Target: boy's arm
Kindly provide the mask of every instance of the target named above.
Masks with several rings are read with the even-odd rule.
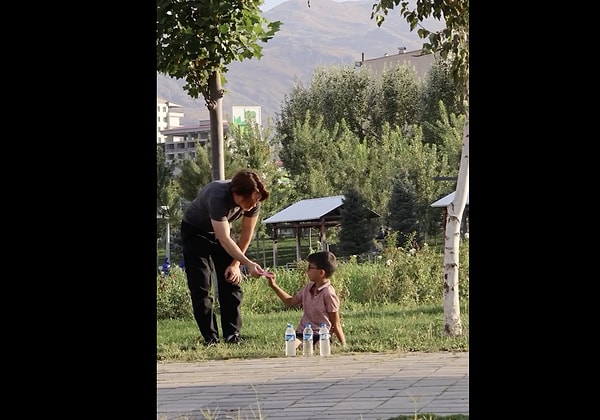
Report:
[[[282,302],[288,307],[292,307],[298,305],[300,302],[300,300],[290,295],[282,289],[276,284],[274,276],[269,276],[267,277],[269,285],[275,292]]]
[[[329,312],[329,317],[331,321],[332,325],[331,329],[330,334],[335,334],[342,346],[346,346],[346,341],[344,333],[342,328],[341,321],[339,314],[339,312]]]

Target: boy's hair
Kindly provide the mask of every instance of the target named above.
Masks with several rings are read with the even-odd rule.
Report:
[[[321,251],[310,254],[307,258],[308,263],[314,264],[317,268],[325,270],[326,277],[331,277],[337,268],[337,261],[336,257],[332,252],[328,251]]]

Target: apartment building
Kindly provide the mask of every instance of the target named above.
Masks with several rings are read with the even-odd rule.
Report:
[[[423,79],[431,67],[436,58],[434,54],[423,54],[422,50],[406,51],[406,47],[399,47],[397,54],[386,54],[382,57],[371,59],[365,59],[363,53],[360,61],[355,61],[355,68],[365,67],[376,73],[382,73],[384,68],[399,65],[406,64],[414,67],[416,72],[417,76]]]
[[[157,97],[157,144],[163,144],[167,142],[167,138],[162,132],[162,130],[181,126],[181,119],[184,115],[182,106],[159,97]]]
[[[165,152],[167,162],[179,161],[186,158],[191,158],[195,157],[196,144],[204,145],[209,141],[210,133],[210,120],[200,120],[198,125],[190,126],[181,126],[181,120],[184,116],[183,107],[179,105],[159,97],[157,97],[157,144],[161,146]],[[223,122],[223,126],[225,133],[228,127],[227,122]]]

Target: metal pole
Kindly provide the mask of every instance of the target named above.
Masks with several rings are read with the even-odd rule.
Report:
[[[170,257],[170,227],[169,218],[167,215],[166,222],[167,220],[166,231],[166,257],[170,263],[172,263]]]

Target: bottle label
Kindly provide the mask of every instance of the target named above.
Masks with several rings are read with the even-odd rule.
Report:
[[[286,334],[285,336],[285,340],[288,341],[294,341],[295,339],[295,333],[294,335],[290,334]]]

